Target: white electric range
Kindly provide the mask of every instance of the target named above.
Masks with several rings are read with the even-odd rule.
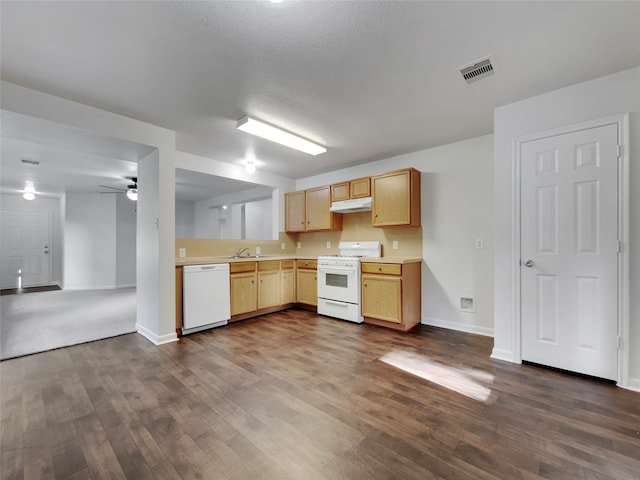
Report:
[[[319,314],[359,323],[363,322],[360,305],[361,291],[361,274],[360,263],[362,258],[379,258],[381,254],[380,242],[339,242],[339,255],[323,256],[318,257],[317,281],[318,303],[317,310]]]

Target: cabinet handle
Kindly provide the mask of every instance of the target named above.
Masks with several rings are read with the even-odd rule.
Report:
[[[381,266],[380,268],[379,266],[378,269],[381,273],[382,270]]]
[[[364,286],[365,287],[367,287],[367,283],[365,281]]]

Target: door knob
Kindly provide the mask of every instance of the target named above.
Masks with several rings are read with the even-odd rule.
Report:
[[[530,259],[528,259],[522,264],[526,267],[530,268],[534,266],[534,262]]]

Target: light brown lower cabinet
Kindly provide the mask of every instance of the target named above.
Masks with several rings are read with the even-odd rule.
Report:
[[[300,304],[317,307],[317,260],[296,260],[296,267],[297,293],[296,300]]]
[[[409,330],[419,323],[421,319],[421,262],[402,264],[384,264],[363,262],[361,266],[362,270],[361,308],[364,322],[405,331]]]
[[[258,309],[273,307],[279,305],[281,297],[280,292],[280,285],[281,281],[280,270],[280,261],[264,261],[258,263]]]
[[[257,310],[258,306],[257,273],[257,262],[240,262],[230,264],[230,279],[231,301],[231,316],[238,315]]]
[[[296,286],[295,279],[294,260],[283,260],[281,263],[281,304],[285,305],[297,302],[296,301]]]

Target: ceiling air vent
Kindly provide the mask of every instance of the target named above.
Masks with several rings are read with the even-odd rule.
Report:
[[[467,83],[469,84],[492,75],[494,74],[494,68],[489,58],[487,58],[476,62],[470,65],[460,68],[460,72]]]
[[[39,162],[40,161],[23,158],[21,161],[22,163],[32,165],[37,166],[41,163]]]

